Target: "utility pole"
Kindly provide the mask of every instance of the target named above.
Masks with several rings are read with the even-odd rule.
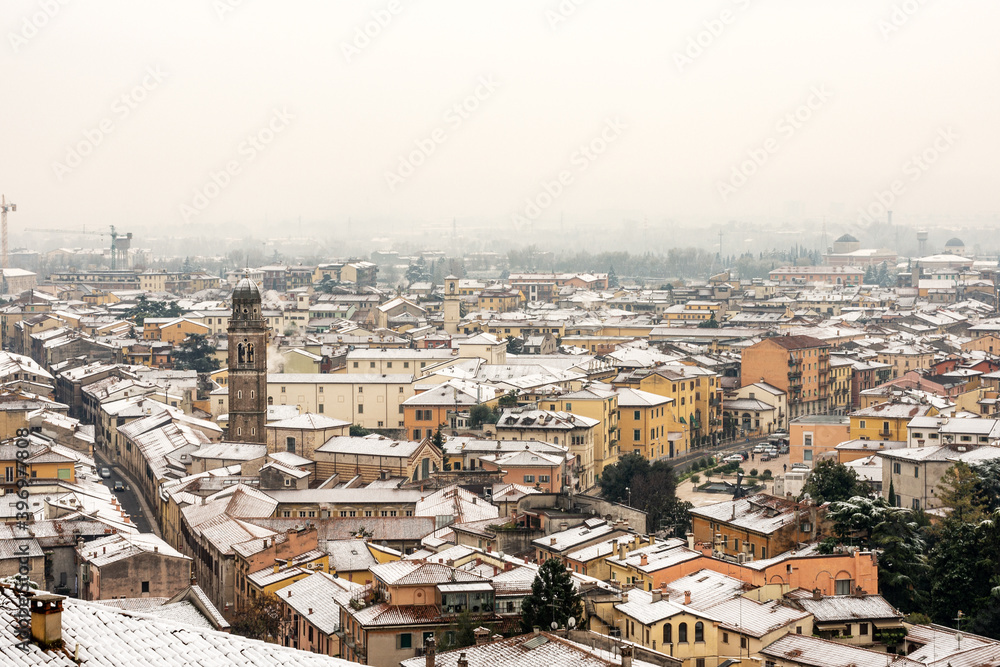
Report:
[[[2,265],[2,269],[9,269],[8,238],[8,230],[7,215],[8,211],[16,212],[16,204],[7,202],[4,195],[0,195],[0,236],[2,236]]]

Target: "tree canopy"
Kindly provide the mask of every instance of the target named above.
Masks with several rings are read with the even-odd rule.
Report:
[[[571,616],[578,623],[582,618],[582,611],[581,597],[574,587],[570,573],[559,559],[550,558],[541,565],[532,585],[531,593],[523,599],[521,622],[523,631],[528,632],[535,626],[548,630],[554,620],[561,627],[565,626]]]
[[[855,471],[840,463],[828,459],[818,462],[807,479],[803,489],[803,495],[808,494],[811,499],[817,503],[845,501],[857,496],[868,496],[868,486],[860,481]]]
[[[173,360],[175,368],[181,370],[194,370],[200,373],[206,373],[216,370],[220,367],[220,362],[215,356],[216,348],[207,340],[205,335],[199,334],[189,334],[183,343],[173,351]]]
[[[671,528],[675,534],[691,525],[685,511],[690,507],[678,502],[676,496],[677,481],[672,466],[664,461],[657,461],[651,464],[645,457],[633,452],[623,456],[615,464],[605,467],[598,481],[603,497],[614,502],[626,503],[647,513],[647,532],[654,532],[662,528]]]
[[[183,313],[176,302],[150,301],[145,295],[141,295],[136,299],[136,304],[129,309],[124,314],[125,318],[132,320],[138,325],[143,325],[145,318],[150,317],[155,318],[178,317]]]

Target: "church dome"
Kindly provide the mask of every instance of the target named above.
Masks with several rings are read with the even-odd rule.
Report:
[[[964,242],[957,238],[958,237],[954,237],[946,242],[945,247],[964,247]]]
[[[248,277],[243,277],[237,284],[232,295],[233,300],[248,300],[261,301],[261,293],[259,288],[255,282]]]
[[[856,238],[849,234],[845,234],[838,238],[835,242],[838,243],[855,243],[860,242]]]

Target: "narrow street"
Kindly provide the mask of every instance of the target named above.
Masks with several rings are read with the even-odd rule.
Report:
[[[115,495],[130,519],[143,534],[151,532],[159,536],[159,529],[154,524],[143,499],[140,499],[131,479],[127,477],[122,469],[111,464],[102,458],[99,454],[95,453],[95,462],[99,473],[104,466],[110,469],[112,475],[107,479],[101,480]],[[114,482],[121,482],[125,487],[124,491],[114,492]]]

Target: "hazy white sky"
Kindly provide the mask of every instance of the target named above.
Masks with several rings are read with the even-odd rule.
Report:
[[[1000,105],[997,40],[1000,6],[993,0],[954,3],[889,0],[790,1],[466,0],[293,1],[239,0],[104,1],[5,0],[0,18],[3,102],[0,106],[0,190],[19,204],[10,228],[121,225],[138,230],[176,227],[184,233],[222,223],[290,220],[396,219],[417,224],[453,219],[510,221],[513,214],[545,220],[647,217],[651,221],[806,215],[848,221],[886,197],[898,216],[945,215],[957,218],[995,214]]]

